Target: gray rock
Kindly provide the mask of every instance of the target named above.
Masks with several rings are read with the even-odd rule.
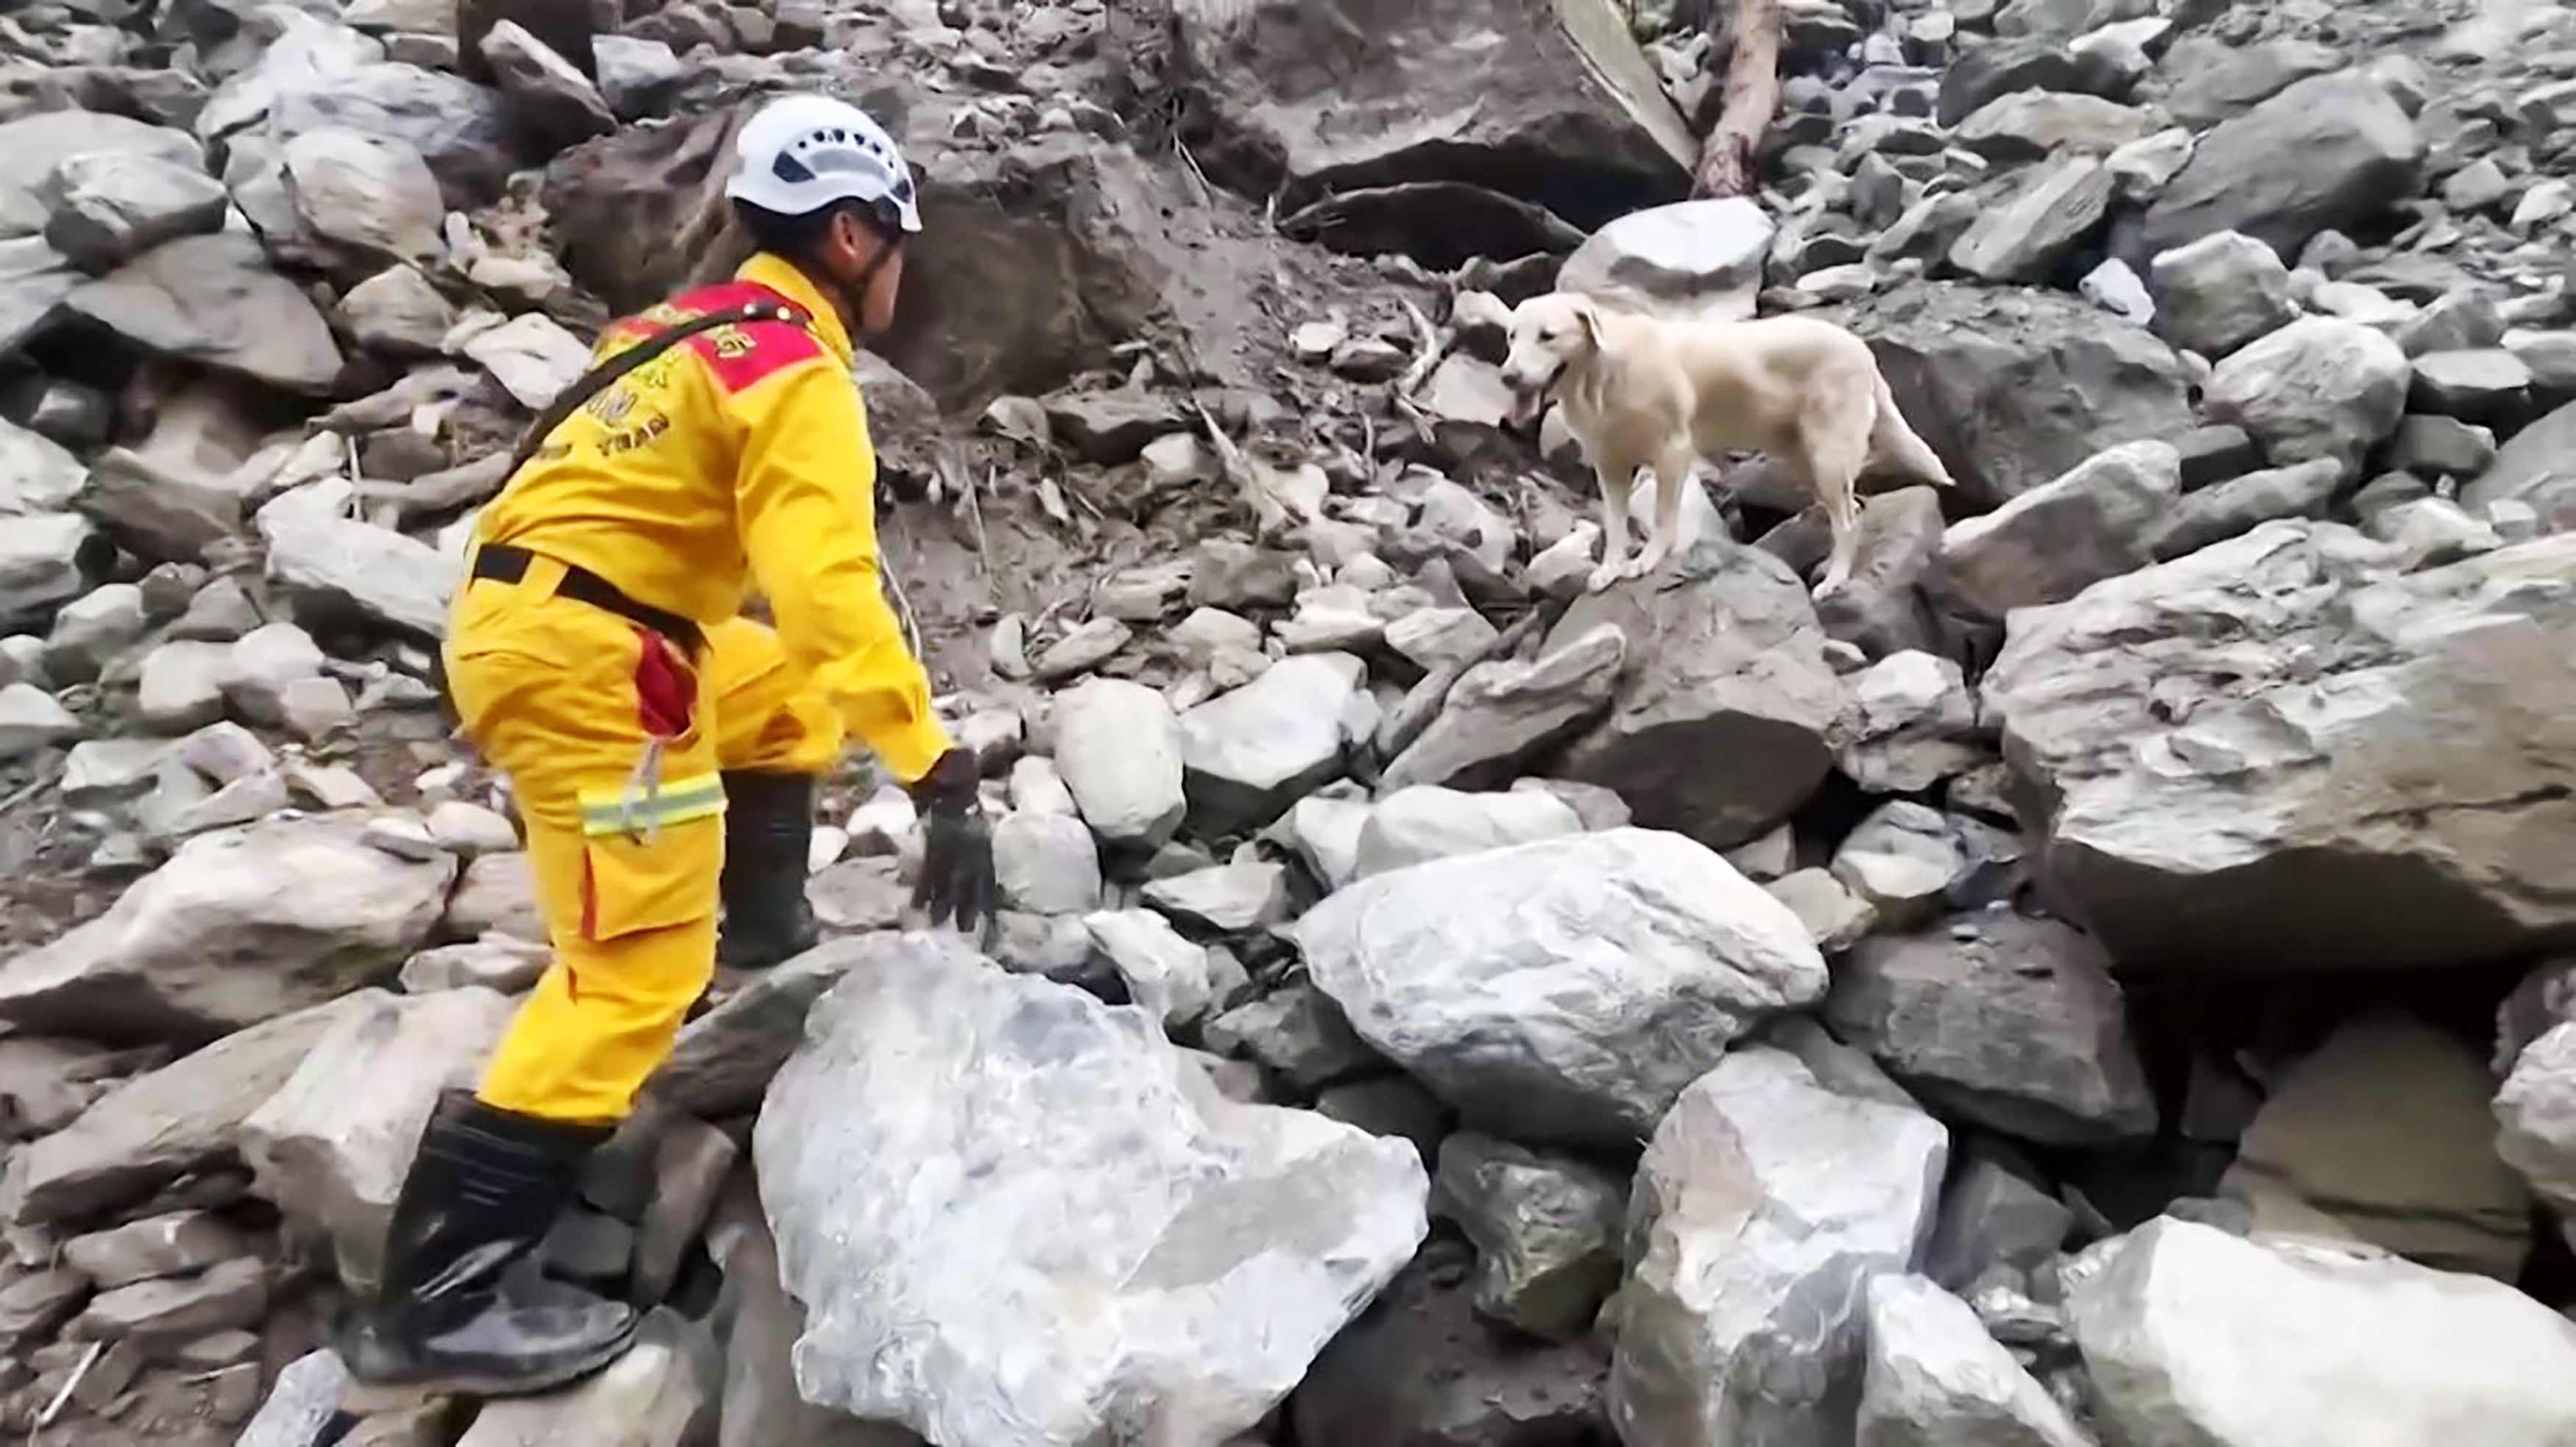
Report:
[[[1935,565],[1945,524],[1939,490],[1917,485],[1879,494],[1863,501],[1853,572],[1844,589],[1815,601],[1816,612],[1829,637],[1858,647],[1866,657],[1880,659],[1903,651],[1936,649],[1938,633],[1925,600],[1925,586]]]
[[[2019,91],[2032,90],[2105,95],[2126,89],[2113,67],[2100,57],[2076,51],[2057,36],[2006,39],[1981,45],[1958,56],[1942,75],[1935,114],[1942,126],[1955,126],[1997,98]]]
[[[2294,255],[2316,233],[2364,222],[2417,191],[2425,149],[2414,122],[2383,85],[2362,71],[2352,70],[2302,79],[2203,135],[2190,159],[2148,210],[2141,237],[2151,252],[2162,252],[2216,232],[2237,231],[2266,242],[2282,255]],[[2284,166],[2281,158],[2293,156],[2300,164]]]
[[[1222,1005],[1222,995],[1242,983],[1239,970],[1221,971],[1214,952],[1181,936],[1161,915],[1149,910],[1101,910],[1085,916],[1083,923],[1095,948],[1105,956],[1127,986],[1131,999],[1167,1026],[1187,1023]]]
[[[286,594],[299,620],[317,628],[354,620],[432,640],[444,636],[449,598],[461,572],[461,559],[396,532],[347,517],[341,511],[350,490],[346,481],[334,479],[285,493],[259,510],[253,522],[267,549],[267,579]]]
[[[281,154],[289,194],[307,233],[365,263],[426,262],[441,252],[440,229],[445,210],[437,180],[418,152],[403,142],[350,129],[324,128],[297,134],[285,142]]]
[[[218,1218],[201,1211],[184,1211],[150,1218],[64,1242],[64,1260],[103,1291],[146,1280],[194,1274],[223,1262],[252,1255],[252,1247],[241,1233]]]
[[[2294,320],[2290,271],[2270,244],[2234,231],[2219,231],[2156,255],[2149,267],[2157,305],[2159,331],[2175,343],[2215,361]]]
[[[173,642],[156,648],[144,658],[139,671],[138,709],[146,726],[167,733],[185,732],[219,720],[224,710],[224,686],[232,674],[230,645],[200,642]]]
[[[2021,614],[1984,683],[1986,712],[2002,726],[2007,758],[2055,800],[2041,865],[2050,886],[2126,968],[2205,967],[2216,958],[2256,971],[2454,965],[2542,948],[2570,930],[2563,860],[2525,843],[2576,823],[2561,795],[2559,694],[2576,688],[2548,642],[2575,624],[2547,591],[2512,583],[2576,570],[2576,541],[2557,535],[2402,578],[2385,572],[2385,547],[2334,525],[2282,522],[2095,588],[2070,603]],[[2366,700],[2337,681],[2356,674],[2372,680]],[[2366,892],[2306,881],[2370,878]]]
[[[1838,971],[1825,1013],[1840,1037],[1873,1053],[1896,1077],[1950,1115],[2019,1138],[2055,1145],[2095,1145],[2147,1135],[2156,1127],[2155,1104],[2130,1038],[2122,996],[2099,945],[2063,924],[1997,910],[1956,918],[1918,933],[1860,941]]]
[[[1846,950],[1880,924],[1878,908],[1825,868],[1797,869],[1767,883],[1765,888],[1796,915],[1820,950],[1836,954]]]
[[[1859,329],[1868,337],[1901,411],[1946,463],[1967,506],[1992,507],[2045,483],[2112,446],[2144,439],[2180,437],[2194,425],[2185,369],[2170,347],[2151,334],[2074,297],[2043,292],[1937,284],[1902,290],[1877,300]]]
[[[2482,1059],[2443,1032],[2398,1016],[2365,1016],[2341,1027],[2321,1048],[2284,1071],[2247,1131],[2221,1191],[2252,1208],[2254,1233],[2361,1240],[2434,1267],[2516,1280],[2530,1247],[2530,1201],[2523,1183],[2499,1157],[2487,1101],[2495,1088]]]
[[[536,898],[533,872],[525,853],[515,851],[482,856],[465,862],[442,922],[447,932],[468,937],[498,934],[525,940],[541,940],[547,937],[543,912]]]
[[[1697,146],[1620,17],[1607,6],[1588,2],[1562,12],[1440,8],[1409,13],[1377,30],[1375,43],[1354,53],[1340,29],[1283,2],[1250,7],[1188,0],[1173,14],[1175,59],[1186,85],[1206,107],[1215,134],[1203,153],[1213,170],[1242,176],[1260,190],[1284,179],[1300,192],[1403,182],[1469,179],[1545,205],[1560,185],[1599,187],[1601,214],[1568,217],[1589,225],[1645,202],[1681,199]],[[1304,67],[1340,68],[1341,82],[1322,92],[1294,80]],[[1471,74],[1453,62],[1468,53],[1496,58]],[[1446,118],[1426,130],[1424,116]]]
[[[2576,1015],[2517,1052],[2508,1076],[2493,1105],[2498,1128],[2496,1152],[2545,1201],[2563,1217],[2576,1216]]]
[[[16,760],[78,738],[82,732],[81,722],[44,690],[30,684],[19,683],[0,688],[0,760]]]
[[[2336,458],[2317,458],[2289,466],[2249,474],[2184,496],[2153,539],[2153,554],[2160,560],[2175,558],[2249,531],[2263,523],[2277,519],[2323,516],[2344,485],[2344,464]]]
[[[1186,813],[1182,733],[1172,711],[1158,692],[1127,680],[1092,679],[1056,697],[1056,763],[1085,820],[1102,839],[1114,844],[1158,844],[1170,838]]]
[[[0,966],[0,1018],[30,1029],[76,1029],[95,1037],[149,1040],[207,1038],[328,1000],[399,962],[422,943],[439,916],[456,871],[452,860],[408,861],[368,847],[346,818],[283,819],[189,840],[162,868],[134,884],[106,913]]]
[[[671,47],[662,42],[629,35],[601,34],[593,37],[599,92],[621,120],[634,120],[652,112],[688,73]]]
[[[663,1125],[654,1149],[651,1192],[636,1234],[630,1294],[638,1302],[657,1303],[667,1296],[679,1277],[688,1248],[698,1240],[737,1161],[740,1149],[727,1133],[696,1119],[676,1118]]]
[[[1013,812],[993,825],[992,842],[1000,898],[1007,907],[1047,914],[1081,913],[1098,907],[1101,896],[1101,871],[1097,848],[1090,830],[1078,818]]]
[[[2509,350],[2492,348],[2431,352],[2414,357],[2414,377],[2408,400],[2415,411],[2469,421],[2513,425],[2527,413],[2534,378],[2529,367]]]
[[[1542,1154],[1491,1137],[1465,1133],[1452,1136],[1440,1147],[1433,1199],[1435,1213],[1456,1221],[1477,1250],[1475,1310],[1494,1320],[1548,1340],[1574,1341],[1584,1337],[1621,1275],[1620,1240],[1627,1193],[1624,1181],[1579,1160]]]
[[[104,1292],[94,1298],[67,1330],[73,1339],[103,1341],[138,1339],[148,1343],[170,1344],[210,1332],[254,1326],[265,1318],[269,1305],[271,1268],[256,1257],[224,1262],[188,1277],[146,1280]]]
[[[1650,1127],[1678,1092],[1760,1019],[1814,1001],[1826,986],[1822,961],[1796,917],[1712,852],[1678,836],[1636,828],[1547,840],[1423,864],[1374,877],[1335,894],[1298,922],[1296,934],[1314,982],[1342,1006],[1356,1032],[1459,1108],[1471,1123],[1514,1139],[1585,1144],[1631,1139]]]
[[[1187,794],[1196,827],[1213,836],[1268,824],[1298,798],[1339,773],[1360,702],[1365,698],[1365,664],[1347,653],[1317,653],[1285,658],[1246,686],[1188,710],[1179,719]]]
[[[2107,216],[2114,192],[2114,173],[2102,162],[2086,156],[2069,156],[2033,170],[2007,195],[1989,203],[1952,247],[1948,259],[1956,269],[1989,282],[2044,282],[2083,238],[2097,228]]]
[[[213,136],[266,114],[270,135],[284,137],[335,126],[409,144],[427,161],[451,207],[467,207],[498,196],[516,157],[504,120],[501,95],[451,74],[397,62],[298,66],[285,44],[270,47],[260,70],[235,77],[210,105],[199,129]]]
[[[197,140],[184,131],[149,124],[121,115],[77,109],[56,109],[0,123],[0,199],[0,237],[32,236],[46,228],[50,217],[49,181],[75,156],[92,155],[136,157],[204,171],[204,154]]]
[[[550,947],[543,944],[512,939],[505,935],[492,935],[475,941],[423,951],[404,963],[399,980],[404,992],[419,996],[478,987],[508,995],[520,994],[534,985],[553,956]]]
[[[2164,56],[2160,69],[2168,81],[2158,103],[2178,121],[2199,129],[2237,115],[2274,96],[2300,80],[2338,70],[2346,61],[2334,47],[2305,39],[2272,39],[2241,43],[2212,34],[2182,36]]]
[[[1866,1288],[1867,1358],[1859,1414],[1858,1447],[2091,1447],[2090,1439],[2061,1406],[1986,1329],[1969,1305],[1924,1278],[1890,1273],[1873,1278]]]
[[[1393,790],[1422,784],[1472,788],[1502,783],[1525,760],[1563,738],[1608,705],[1626,656],[1626,638],[1615,628],[1597,628],[1552,636],[1541,658],[1529,663],[1500,659],[1471,666],[1448,688],[1437,716],[1388,764],[1381,776],[1382,787]]]
[[[1891,800],[1879,805],[1838,845],[1830,865],[1832,875],[1872,908],[1874,920],[1902,927],[1930,917],[1967,877],[1969,863],[1963,841],[1940,812],[1911,800]]]
[[[14,1151],[1,1189],[13,1220],[41,1223],[74,1220],[128,1206],[175,1178],[236,1159],[242,1124],[289,1079],[307,1051],[347,1012],[370,1005],[382,992],[363,991],[241,1031],[110,1091],[89,1107],[70,1127]]]
[[[2445,564],[2503,546],[2503,540],[2493,527],[2469,517],[2454,504],[2435,496],[2394,504],[2364,518],[2363,532],[2399,548],[2408,568]]]
[[[2259,442],[2271,463],[2282,465],[2319,458],[2335,458],[2347,478],[2357,474],[2363,455],[2393,432],[2404,412],[2412,369],[2402,351],[2384,333],[2356,322],[2309,316],[2242,347],[2218,365],[2208,383],[2206,401],[2212,416],[2241,425]]]
[[[1435,1242],[1358,1321],[1326,1348],[1290,1403],[1290,1434],[1280,1439],[1297,1447],[1420,1447],[1469,1442],[1500,1447],[1530,1447],[1610,1440],[1601,1399],[1605,1365],[1593,1351],[1577,1345],[1542,1345],[1477,1320],[1460,1276],[1462,1250],[1455,1242]]]
[[[671,1447],[688,1439],[691,1424],[707,1412],[722,1382],[717,1350],[704,1327],[665,1310],[649,1315],[637,1330],[635,1344],[605,1370],[574,1387],[550,1395],[494,1400],[481,1408],[457,1447],[544,1447],[577,1440],[587,1447]]]
[[[222,231],[178,238],[73,291],[64,303],[71,311],[148,351],[235,372],[287,391],[315,395],[329,391],[344,362],[325,321],[301,289],[272,271],[257,241],[242,232]]]
[[[2493,464],[2498,454],[2493,431],[2449,417],[2411,414],[2403,418],[2388,450],[2387,465],[2429,480],[2451,478],[2467,481],[2483,476]]]
[[[1570,806],[1550,795],[1532,792],[1472,794],[1429,786],[1414,786],[1394,791],[1378,803],[1360,829],[1354,861],[1354,878],[1363,878],[1431,860],[1584,832],[1584,823]]]
[[[615,131],[618,120],[598,88],[580,69],[514,20],[502,20],[480,38],[479,53],[495,74],[515,122],[538,143],[552,150]]]
[[[109,549],[88,520],[72,513],[37,513],[8,518],[0,530],[0,619],[32,620],[86,593],[104,566]]]
[[[1385,641],[1390,648],[1426,672],[1444,667],[1464,668],[1478,662],[1499,637],[1498,631],[1472,608],[1437,608],[1413,611],[1386,624]]]
[[[1997,97],[1960,122],[1951,135],[1957,145],[2000,165],[2026,164],[2059,155],[2106,156],[2126,144],[2140,140],[2155,128],[2147,111],[2094,96],[2042,90],[2025,90]]]
[[[1771,217],[1755,201],[1739,197],[1685,202],[1633,212],[1600,227],[1560,267],[1554,288],[1595,297],[1620,308],[1656,314],[1670,320],[1750,320],[1776,227]]]
[[[1922,1270],[1934,1281],[1952,1291],[1964,1290],[1998,1266],[2031,1277],[2051,1265],[2076,1225],[2073,1211],[1995,1158],[1995,1152],[1971,1148],[1953,1174],[1942,1199],[1939,1224],[1929,1244]]]
[[[13,1353],[53,1337],[63,1324],[78,1312],[90,1294],[90,1283],[76,1271],[53,1269],[21,1274],[0,1290],[0,1342],[6,1342]]]
[[[1608,719],[1570,745],[1560,772],[1572,780],[1612,788],[1631,806],[1640,825],[1679,831],[1718,848],[1740,843],[1786,818],[1811,793],[1829,768],[1845,699],[1842,684],[1824,658],[1824,638],[1804,587],[1785,564],[1714,537],[1697,546],[1682,562],[1683,578],[1627,584],[1576,602],[1549,637],[1550,648],[1561,647],[1602,624],[1614,625],[1626,639],[1624,672]]]
[[[1040,1444],[1102,1435],[1113,1422],[1152,1439],[1214,1441],[1254,1426],[1304,1373],[1315,1355],[1423,1240],[1426,1181],[1413,1147],[1304,1114],[1222,1100],[1140,1012],[1111,1009],[1071,987],[994,970],[955,941],[885,935],[814,1011],[809,1043],[773,1082],[755,1134],[755,1153],[787,1288],[812,1311],[796,1352],[797,1386],[809,1401],[907,1425],[937,1440]],[[1054,1327],[1077,1302],[1112,1306],[1104,1329],[1069,1335]]]
[[[2417,1443],[2450,1438],[2502,1447],[2554,1447],[2576,1415],[2576,1325],[2509,1286],[2323,1243],[2248,1241],[2213,1227],[2165,1218],[2097,1249],[2070,1282],[2067,1313],[2097,1391],[2097,1417],[2113,1438],[2202,1442],[2232,1447],[2277,1442]],[[2250,1393],[2232,1386],[2249,1379],[2265,1385]]]
[[[1142,890],[1143,902],[1170,916],[1219,932],[1242,932],[1286,920],[1291,912],[1283,866],[1260,862],[1237,862],[1156,879]]]
[[[2483,513],[2500,502],[2520,502],[2536,510],[2542,525],[2554,531],[2576,527],[2576,403],[2567,403],[2524,428],[2501,448],[2492,467],[2460,489],[2460,503],[2474,513]]]
[[[444,340],[459,320],[457,310],[414,267],[397,264],[356,285],[341,297],[336,315],[340,323],[362,347],[401,355],[428,356],[437,354]]]
[[[1297,1089],[1311,1091],[1330,1083],[1383,1068],[1383,1062],[1351,1028],[1337,1004],[1309,985],[1295,984],[1228,1011],[1208,1024],[1204,1038],[1210,1049],[1249,1058],[1275,1072]]]
[[[1620,1441],[1647,1447],[1723,1442],[1822,1444],[1851,1440],[1860,1381],[1862,1299],[1870,1276],[1911,1270],[1930,1227],[1948,1146],[1943,1126],[1911,1107],[1834,1093],[1792,1055],[1765,1046],[1734,1051],[1682,1094],[1655,1130],[1632,1189],[1629,1276],[1608,1310],[1619,1334],[1611,1387]]]
[[[1957,663],[1917,650],[1889,655],[1862,673],[1854,683],[1852,733],[1837,760],[1843,773],[1866,790],[1879,793],[1916,793],[1980,764],[1987,751],[1975,741],[1976,704]]]
[[[305,630],[289,622],[262,624],[230,644],[227,672],[223,684],[226,701],[246,719],[278,727],[289,722],[288,693],[297,683],[323,674],[327,658]]]
[[[871,957],[867,936],[831,940],[770,970],[759,973],[723,1003],[684,1028],[671,1056],[646,1085],[648,1096],[679,1111],[702,1118],[722,1119],[753,1111],[774,1075],[803,1040],[805,1020],[814,1002],[859,961]]]
[[[79,459],[61,445],[36,432],[0,420],[0,516],[16,517],[31,514],[59,513],[70,506],[80,492],[86,471]]]
[[[236,1441],[236,1447],[311,1447],[339,1413],[340,1399],[350,1380],[345,1366],[334,1352],[324,1348],[300,1357],[279,1372],[273,1391]]]
[[[84,282],[84,275],[41,237],[28,237],[0,240],[0,345],[16,350],[54,320],[62,303]]]
[[[49,182],[57,207],[45,228],[45,240],[75,265],[92,272],[105,272],[168,241],[220,228],[230,199],[222,184],[208,175],[196,155],[179,162],[148,152],[106,150],[68,155]]]
[[[1995,511],[1951,525],[1943,534],[1934,590],[1959,609],[1998,620],[2014,609],[2065,601],[2097,582],[2145,566],[2180,496],[2180,455],[2168,441],[2140,441],[2097,453],[2055,481],[2016,496]]]
[[[46,677],[63,685],[95,680],[116,657],[137,642],[149,626],[141,589],[134,584],[107,584],[64,606],[56,617],[54,627],[46,641],[43,663]]]
[[[511,1002],[490,990],[470,989],[423,995],[382,995],[346,1011],[319,1041],[280,1090],[242,1125],[242,1152],[256,1173],[260,1192],[294,1223],[329,1243],[342,1281],[363,1289],[381,1280],[382,1254],[393,1205],[423,1131],[443,1091],[471,1089],[515,1010]]]

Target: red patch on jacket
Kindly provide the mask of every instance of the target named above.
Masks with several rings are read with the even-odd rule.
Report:
[[[738,393],[782,370],[827,355],[823,346],[805,326],[792,323],[751,322],[726,327],[688,337],[681,345],[701,356],[725,393]],[[756,305],[797,305],[773,289],[755,283],[735,281],[706,287],[676,296],[637,317],[623,318],[610,327],[611,334],[622,340],[648,338],[680,320]]]

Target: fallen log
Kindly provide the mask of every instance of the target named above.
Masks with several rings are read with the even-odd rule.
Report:
[[[1692,194],[1696,198],[1718,198],[1750,195],[1756,187],[1755,156],[1779,109],[1781,92],[1779,66],[1784,24],[1780,0],[1733,0],[1729,28],[1732,38],[1718,116],[1703,141]]]

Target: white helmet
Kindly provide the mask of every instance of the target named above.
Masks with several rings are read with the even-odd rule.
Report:
[[[802,216],[840,201],[857,201],[891,213],[905,235],[922,231],[911,172],[893,141],[879,125],[855,106],[822,95],[785,96],[764,106],[744,127],[737,140],[737,167],[726,187],[727,196],[781,215]]]

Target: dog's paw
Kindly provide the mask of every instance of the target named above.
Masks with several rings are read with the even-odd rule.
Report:
[[[1630,575],[1626,563],[1606,562],[1595,568],[1588,577],[1585,586],[1587,592],[1596,593],[1604,591]]]
[[[1622,576],[1631,579],[1641,579],[1649,576],[1664,564],[1666,554],[1648,554],[1632,559],[1622,568]]]

